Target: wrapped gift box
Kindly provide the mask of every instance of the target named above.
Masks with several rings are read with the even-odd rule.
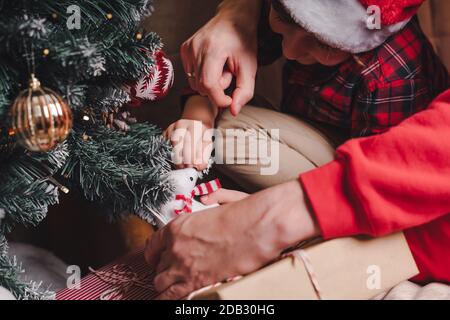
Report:
[[[92,270],[92,272],[81,280],[79,287],[67,288],[56,293],[56,300],[152,300],[156,295],[153,285],[154,274],[150,267],[146,264],[143,252],[143,249],[131,253],[108,265],[98,270]]]
[[[247,300],[280,300],[355,299],[362,300],[371,298],[418,274],[418,269],[402,232],[382,238],[373,239],[365,238],[345,238],[307,245],[292,255],[239,280],[221,285],[208,290],[203,290],[193,296],[193,299]]]
[[[203,289],[191,295],[191,299],[252,300],[277,300],[286,299],[290,300],[313,299],[369,299],[418,274],[417,268],[403,234],[401,233],[378,239],[360,238],[345,238],[317,243],[310,243],[286,257],[252,274],[225,284],[217,285],[210,289]],[[79,288],[66,289],[57,293],[56,298],[60,300],[87,300],[110,299],[135,300],[151,300],[157,296],[152,284],[154,275],[151,269],[146,265],[142,250],[138,250],[99,270],[95,270],[83,279]]]

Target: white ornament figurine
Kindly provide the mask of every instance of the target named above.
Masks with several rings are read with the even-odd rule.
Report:
[[[206,206],[199,202],[193,199],[193,192],[197,184],[200,174],[196,169],[189,168],[187,169],[175,170],[169,173],[166,178],[171,180],[171,183],[174,187],[174,196],[172,200],[163,205],[157,218],[158,222],[157,223],[158,228],[161,228],[179,215],[185,213],[196,212],[217,206],[219,205]]]

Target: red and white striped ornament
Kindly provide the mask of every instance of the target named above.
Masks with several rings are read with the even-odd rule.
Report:
[[[193,198],[196,196],[201,196],[210,194],[220,189],[221,185],[219,179],[216,179],[211,181],[197,185],[192,191],[190,197],[183,195],[176,195],[176,200],[180,200],[184,202],[184,206],[180,209],[174,209],[174,214],[179,215],[188,213],[192,213]]]
[[[153,54],[152,56],[155,61],[154,65],[147,75],[138,80],[137,83],[130,88],[131,106],[138,107],[145,102],[151,101],[151,102],[160,100],[167,96],[174,82],[174,69],[171,61],[166,56],[162,49]]]
[[[219,179],[215,179],[215,180],[210,181],[196,186],[192,192],[192,196],[200,196],[207,195],[216,191],[220,189],[221,185]]]

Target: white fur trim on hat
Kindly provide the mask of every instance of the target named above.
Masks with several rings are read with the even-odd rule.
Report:
[[[380,29],[370,30],[367,25],[369,15],[365,7],[357,0],[280,0],[295,21],[302,27],[313,34],[321,41],[331,46],[354,54],[369,51],[381,45],[392,35],[396,33],[406,26],[410,19],[390,26],[384,26]]]

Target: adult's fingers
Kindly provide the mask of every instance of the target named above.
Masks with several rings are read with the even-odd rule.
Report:
[[[202,196],[200,199],[203,204],[206,205],[212,205],[217,203],[222,204],[243,200],[245,198],[249,196],[247,193],[232,190],[224,189],[222,188],[206,196]]]
[[[232,98],[224,93],[224,89],[222,86],[222,78],[225,66],[227,59],[225,56],[219,57],[210,53],[203,57],[202,65],[200,67],[198,77],[198,87],[199,91],[208,96],[212,103],[217,106],[222,107],[229,107],[232,102]]]
[[[162,230],[158,231],[151,236],[147,241],[146,247],[144,253],[145,259],[148,264],[153,268],[156,268],[157,265],[161,254],[165,247],[165,243],[164,230],[163,228]]]
[[[231,106],[230,109],[231,112],[234,116],[238,115],[243,106],[247,104],[252,98],[254,96],[256,71],[256,66],[250,61],[242,61],[238,67],[238,71],[236,77],[236,88],[233,93]]]
[[[162,252],[159,258],[159,260],[156,269],[155,268],[156,274],[164,273],[162,272],[166,271],[173,265],[174,261],[173,256],[171,252],[166,250],[167,251]]]
[[[156,300],[178,300],[186,297],[192,292],[196,289],[191,284],[185,283],[178,283],[173,285],[166,290],[158,296],[157,295]]]
[[[154,279],[154,286],[157,292],[163,292],[173,285],[183,280],[184,278],[180,275],[176,274],[176,272],[172,269],[168,269],[158,274]]]
[[[223,90],[225,90],[230,87],[231,84],[233,79],[233,74],[228,70],[224,70],[222,74],[222,76],[220,80],[220,85]]]
[[[196,77],[192,77],[188,76],[189,74],[196,75],[197,69],[195,66],[195,61],[192,46],[191,40],[188,40],[182,44],[180,48],[180,54],[184,70],[188,81],[190,86],[193,90],[198,91],[197,82],[195,78]]]

